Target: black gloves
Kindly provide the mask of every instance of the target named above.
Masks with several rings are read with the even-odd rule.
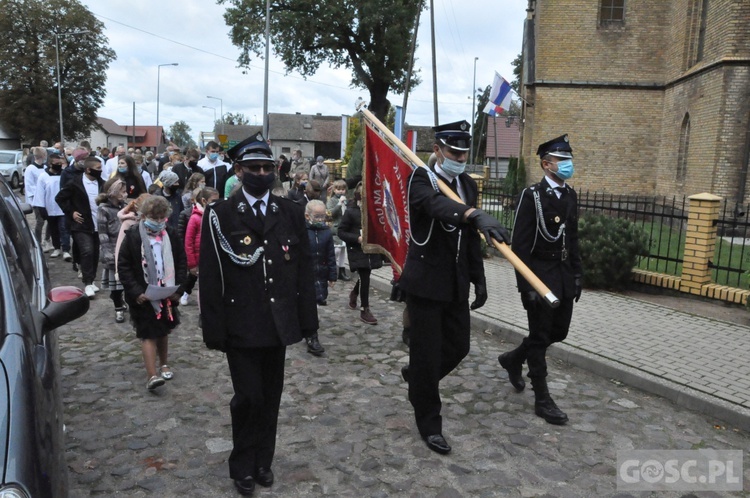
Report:
[[[579,300],[581,296],[582,290],[582,276],[578,275],[576,276],[575,277],[575,297],[574,301],[577,303]]]
[[[527,291],[521,292],[521,298],[523,306],[526,311],[535,309],[537,305],[541,304],[541,297],[537,292],[532,290],[533,291]]]
[[[510,244],[511,240],[509,232],[503,227],[497,219],[480,209],[476,209],[468,215],[467,221],[475,228],[483,233],[488,244],[491,244],[491,237],[498,241]]]
[[[390,297],[390,301],[404,302],[406,298],[406,294],[404,290],[399,285],[398,281],[393,280],[391,281],[392,287]]]
[[[475,310],[482,307],[486,303],[488,296],[485,280],[480,283],[476,283],[474,287],[475,289],[475,300],[471,303],[470,308],[471,310]]]

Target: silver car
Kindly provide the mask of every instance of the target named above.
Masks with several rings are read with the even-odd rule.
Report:
[[[23,183],[24,168],[23,159],[23,152],[21,151],[0,150],[0,172],[13,189],[18,189]]]

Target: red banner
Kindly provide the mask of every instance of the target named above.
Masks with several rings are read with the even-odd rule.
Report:
[[[364,120],[366,125],[364,147],[362,218],[363,232],[363,251],[371,253],[376,252],[386,255],[391,261],[395,273],[400,274],[405,263],[410,237],[410,233],[407,206],[407,182],[413,166],[400,156],[398,150],[387,142],[384,138],[368,121]]]

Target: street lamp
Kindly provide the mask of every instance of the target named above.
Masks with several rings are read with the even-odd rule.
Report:
[[[207,96],[207,98],[211,99],[215,99],[220,101],[221,120],[222,128],[222,136],[225,132],[224,127],[224,120],[223,105],[223,101],[222,99],[217,97]]]
[[[56,68],[57,78],[58,101],[59,105],[59,113],[60,139],[61,145],[64,149],[63,114],[62,105],[60,72],[59,53],[59,36],[67,36],[85,34],[89,33],[89,30],[81,30],[83,31],[78,31],[66,33],[55,33]]]
[[[201,107],[205,108],[212,109],[214,114],[214,118],[213,122],[215,127],[216,115],[216,107],[206,106],[205,105]]]
[[[178,66],[178,63],[168,63],[164,64],[157,65],[157,101],[156,118],[156,122],[157,132],[159,132],[159,112],[160,90],[160,68],[164,66]],[[161,136],[158,138],[159,142],[157,145],[157,149],[160,144],[161,146],[161,141],[162,137]]]
[[[472,119],[472,128],[476,125],[476,119],[474,118],[476,111],[476,102],[475,104],[476,96],[476,64],[479,57],[474,57],[474,71],[472,93],[472,114],[471,112]],[[471,140],[470,145],[470,155],[469,160],[473,166],[475,161],[474,156],[474,138],[476,130],[472,129]]]

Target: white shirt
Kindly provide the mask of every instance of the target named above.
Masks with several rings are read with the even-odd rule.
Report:
[[[37,192],[35,196],[35,207],[39,204],[46,209],[48,216],[63,216],[64,213],[55,200],[55,197],[60,190],[60,175],[50,175],[46,172],[39,177],[37,184]]]
[[[253,196],[248,193],[242,188],[242,192],[252,208],[255,214],[255,210],[254,205],[258,200],[262,200],[261,210],[263,215],[265,215],[267,210],[268,202],[270,191],[266,191],[263,197],[257,198]]]
[[[464,190],[461,182],[458,177],[450,174],[441,168],[439,163],[435,163],[435,170],[438,174],[444,178],[451,180],[455,179],[457,184],[457,192],[460,198],[465,202],[466,198]]]
[[[112,173],[117,170],[118,164],[120,158],[119,156],[115,156],[107,160],[104,164],[102,168],[102,179],[107,180],[111,177]]]
[[[212,169],[216,167],[221,165],[225,165],[229,168],[229,164],[224,162],[219,158],[214,162],[211,162],[207,154],[206,156],[199,160],[197,164],[204,172]]]
[[[89,202],[94,223],[93,223],[95,231],[98,231],[98,224],[96,219],[97,207],[95,200],[99,193],[99,185],[96,179],[92,181],[87,178],[85,173],[83,173],[83,177],[82,179],[84,187],[88,196]]]
[[[31,165],[27,167],[24,173],[24,188],[26,199],[32,206],[34,205],[33,201],[35,196],[38,179],[44,171],[44,167],[36,164],[33,160]]]
[[[556,188],[560,188],[565,187],[565,182],[561,185],[557,184],[554,180],[545,175],[544,179],[545,179],[552,189],[553,188],[556,195],[558,199],[562,197],[562,192]]]

